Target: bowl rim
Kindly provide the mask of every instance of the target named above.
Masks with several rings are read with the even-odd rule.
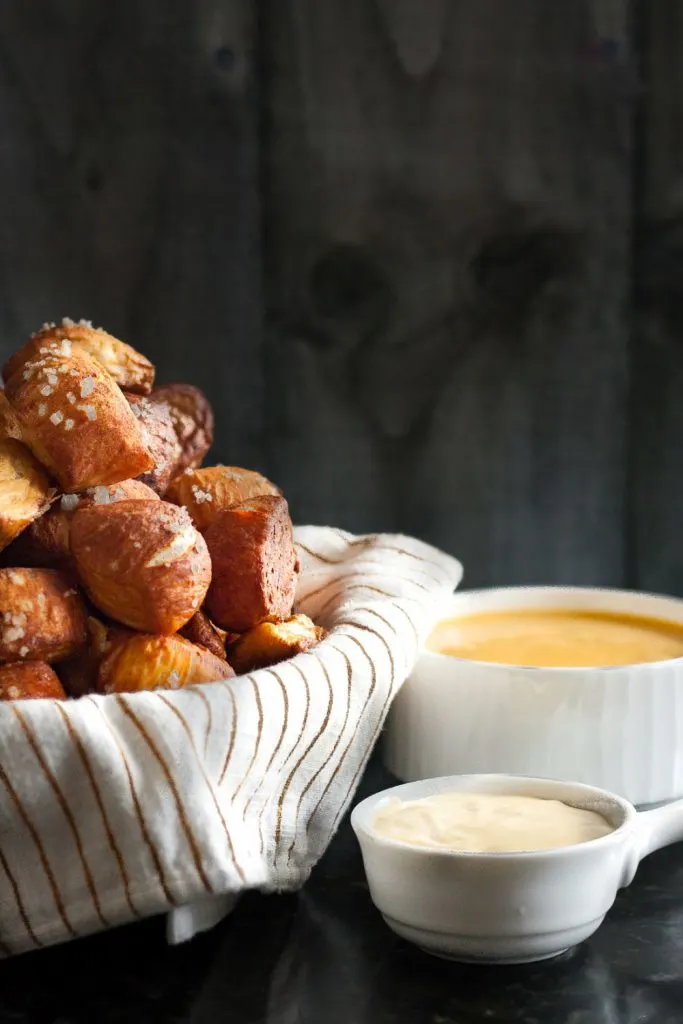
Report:
[[[606,847],[633,832],[639,813],[631,802],[615,793],[600,787],[565,779],[555,779],[511,773],[464,773],[442,776],[437,776],[394,785],[370,795],[354,806],[349,818],[354,832],[360,843],[360,834],[380,846],[398,850],[409,851],[417,856],[425,856],[462,861],[482,858],[487,861],[503,861],[556,859],[567,854],[571,850],[574,855],[587,856],[600,846]],[[569,786],[586,794],[601,798],[605,802],[617,806],[624,816],[622,822],[605,835],[579,843],[545,849],[521,851],[463,851],[440,847],[429,847],[412,844],[378,834],[362,820],[382,801],[407,790],[411,791],[433,783],[444,784],[444,788],[426,796],[448,792],[448,784],[469,779],[481,780],[485,783],[497,780],[525,783],[534,783],[550,788]],[[514,795],[534,795],[530,794],[515,794],[513,789],[499,791]],[[410,798],[417,800],[419,796]]]
[[[683,656],[654,661],[597,666],[537,666],[512,663],[491,662],[445,654],[430,650],[426,646],[428,637],[440,622],[448,618],[458,618],[457,614],[439,614],[433,621],[419,656],[418,662],[433,662],[442,666],[454,663],[484,669],[493,673],[504,674],[510,672],[568,674],[592,672],[607,673],[645,668],[649,670],[669,666],[683,666]],[[680,608],[682,617],[681,626],[683,632],[683,598],[660,593],[622,588],[553,584],[527,584],[521,585],[459,589],[449,595],[441,607],[448,609],[462,598],[470,597],[475,598],[486,595],[525,593],[532,592],[550,594],[590,594],[664,602]],[[511,608],[500,611],[515,611]]]

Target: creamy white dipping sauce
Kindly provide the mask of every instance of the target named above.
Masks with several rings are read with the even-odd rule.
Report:
[[[393,798],[376,813],[372,828],[378,835],[415,846],[466,852],[525,852],[580,844],[610,834],[614,829],[601,814],[593,811],[574,807],[557,800],[508,794],[477,793],[457,791],[406,802]]]

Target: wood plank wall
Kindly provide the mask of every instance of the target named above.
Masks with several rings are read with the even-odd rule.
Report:
[[[683,489],[678,472],[683,436],[680,302],[683,17],[675,0],[343,0],[116,0],[34,0],[0,10],[0,351],[6,355],[35,325],[64,315],[93,318],[151,354],[165,379],[187,378],[207,389],[220,422],[215,457],[264,467],[283,485],[298,521],[330,522],[353,530],[396,529],[415,533],[461,556],[469,585],[536,581],[642,585],[683,594]]]

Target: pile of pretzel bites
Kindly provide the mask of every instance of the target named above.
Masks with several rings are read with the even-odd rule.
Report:
[[[199,389],[179,383],[154,388],[155,367],[135,349],[86,321],[44,325],[3,367],[4,388],[0,401],[0,700],[67,697],[180,687],[223,679],[280,661],[317,644],[323,631],[305,616],[292,614],[298,566],[287,502],[276,487],[258,472],[221,465],[199,468],[213,440],[213,411]]]

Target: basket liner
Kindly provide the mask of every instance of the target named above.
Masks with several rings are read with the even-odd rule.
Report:
[[[354,536],[332,528],[302,527],[295,531],[302,565],[296,607],[330,628],[330,635],[310,653],[233,680],[170,691],[89,697],[67,702],[44,700],[0,703],[0,955],[5,956],[81,936],[155,914],[169,912],[169,938],[177,942],[214,923],[228,911],[237,894],[247,889],[290,890],[300,887],[328,845],[349,804],[397,689],[408,675],[439,605],[460,581],[461,567],[457,561],[414,539],[395,535]]]

